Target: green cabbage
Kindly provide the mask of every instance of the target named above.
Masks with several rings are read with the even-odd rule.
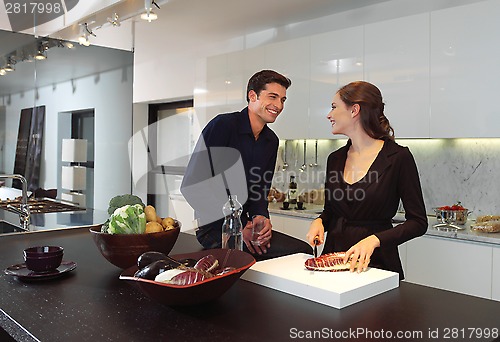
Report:
[[[109,219],[108,227],[107,232],[110,234],[142,234],[145,232],[146,222],[146,216],[144,212],[143,206],[139,204],[133,205],[127,205],[117,208],[114,212]]]

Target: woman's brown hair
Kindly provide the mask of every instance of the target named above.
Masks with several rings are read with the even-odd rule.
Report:
[[[368,82],[362,81],[354,81],[342,87],[338,90],[338,94],[344,103],[349,106],[356,104],[360,105],[360,121],[363,128],[368,135],[375,139],[382,139],[386,138],[394,140],[394,131],[384,113],[384,104],[380,90],[374,85]]]

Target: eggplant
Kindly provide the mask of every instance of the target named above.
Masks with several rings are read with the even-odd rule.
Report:
[[[152,263],[159,260],[165,260],[169,258],[163,253],[154,251],[150,251],[144,253],[140,255],[137,261],[137,265],[139,269],[142,269]]]
[[[155,280],[156,276],[161,273],[171,269],[177,268],[179,266],[178,264],[168,260],[158,260],[151,263],[145,267],[137,271],[134,275],[136,277],[152,280]]]

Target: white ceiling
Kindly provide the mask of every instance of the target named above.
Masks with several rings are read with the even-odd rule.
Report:
[[[187,37],[217,37],[222,40],[284,26],[383,2],[387,0],[226,0],[156,0],[162,9],[156,11],[159,17],[155,25],[161,29],[152,40],[161,42],[161,34],[175,35],[175,39],[180,41]],[[40,87],[88,75],[96,72],[114,69],[113,60],[117,57],[109,58],[111,49],[95,48],[85,53],[77,52],[86,49],[78,46],[77,51],[66,51],[67,49],[54,48],[48,51],[49,59],[37,63],[36,68],[43,68],[43,72],[37,72],[37,86]],[[137,15],[144,8],[144,0],[128,0],[124,1],[108,0],[112,5],[96,13],[88,14],[74,21],[65,28],[51,35],[53,37],[61,37],[67,39],[76,39],[79,33],[79,22],[94,20],[96,25],[107,24],[106,18],[117,12],[121,18],[137,21]],[[6,76],[0,76],[0,95],[33,89],[34,78],[32,72],[35,67],[34,63],[22,63],[31,65],[25,68],[25,75],[21,76],[20,68]],[[9,35],[8,32],[0,31],[0,56],[21,46],[30,38],[21,37],[17,34]],[[126,58],[118,58],[117,67],[121,67],[128,62]],[[85,0],[86,3],[98,2],[98,0]],[[72,18],[76,18],[73,12]]]
[[[346,11],[387,1],[388,0],[170,0],[157,11],[161,19],[170,22],[169,26],[182,27],[186,34],[192,34],[221,33],[226,32],[232,36],[251,33],[287,25]]]

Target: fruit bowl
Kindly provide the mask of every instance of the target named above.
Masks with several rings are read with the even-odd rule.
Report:
[[[90,228],[90,232],[95,243],[99,251],[109,262],[118,267],[123,269],[128,268],[136,264],[139,256],[145,252],[150,251],[155,251],[167,254],[171,251],[180,233],[180,223],[176,221],[176,227],[162,232],[138,234],[110,234],[101,232],[101,225]]]
[[[219,268],[230,267],[236,268],[229,272],[188,285],[176,285],[135,277],[134,275],[138,269],[136,265],[121,272],[120,280],[125,280],[137,287],[147,296],[157,302],[170,306],[180,306],[201,304],[215,299],[219,297],[223,294],[240,278],[242,274],[256,262],[254,258],[251,254],[241,251],[229,249],[210,249],[192,253],[172,255],[171,257],[177,260],[189,258],[198,260],[208,255],[213,255],[219,262]]]

